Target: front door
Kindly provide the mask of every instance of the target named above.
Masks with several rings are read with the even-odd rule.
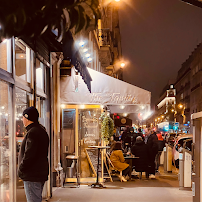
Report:
[[[81,179],[84,178],[96,178],[97,162],[97,149],[90,149],[89,146],[94,146],[99,145],[101,144],[100,139],[100,129],[101,127],[99,119],[101,115],[101,109],[99,108],[87,108],[83,109],[79,109],[78,112],[79,116],[78,133],[78,153],[80,161],[80,163],[79,170]]]

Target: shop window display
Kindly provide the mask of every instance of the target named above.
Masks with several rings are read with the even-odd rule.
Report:
[[[11,142],[12,129],[11,124],[12,107],[11,100],[11,93],[10,88],[8,84],[1,81],[0,82],[0,93],[1,91],[0,98],[0,201],[3,202],[11,202],[12,200],[12,187],[11,185],[13,180],[11,176],[12,170],[12,166],[11,161],[12,163],[12,157],[11,153],[12,149]]]

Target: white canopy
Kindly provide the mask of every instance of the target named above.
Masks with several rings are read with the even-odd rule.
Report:
[[[82,79],[80,75],[75,75],[74,69],[72,68],[71,76],[67,77],[61,77],[60,84],[60,90],[61,104],[96,104],[105,105],[109,106],[111,110],[115,111],[117,113],[127,112],[134,113],[141,107],[145,107],[149,109],[150,108],[151,92],[148,91],[127,83],[94,70],[89,68],[88,69],[92,79],[91,86],[91,94],[86,85]]]

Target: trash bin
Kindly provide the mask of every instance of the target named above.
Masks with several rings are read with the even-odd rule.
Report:
[[[66,176],[69,178],[73,178],[74,174],[74,168],[72,167],[67,167],[66,170]]]

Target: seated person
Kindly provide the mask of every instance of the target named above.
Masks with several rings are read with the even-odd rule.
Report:
[[[122,175],[121,180],[125,182],[126,180],[127,182],[126,176],[129,174],[130,170],[129,164],[125,163],[125,161],[122,150],[121,142],[116,142],[116,143],[111,154],[110,159],[116,170],[121,171],[122,171]]]
[[[138,136],[136,139],[136,141],[131,150],[131,153],[137,157],[139,157],[139,158],[135,160],[135,171],[138,172],[146,172],[147,174],[148,170],[148,151],[147,146],[144,142],[141,136]]]

